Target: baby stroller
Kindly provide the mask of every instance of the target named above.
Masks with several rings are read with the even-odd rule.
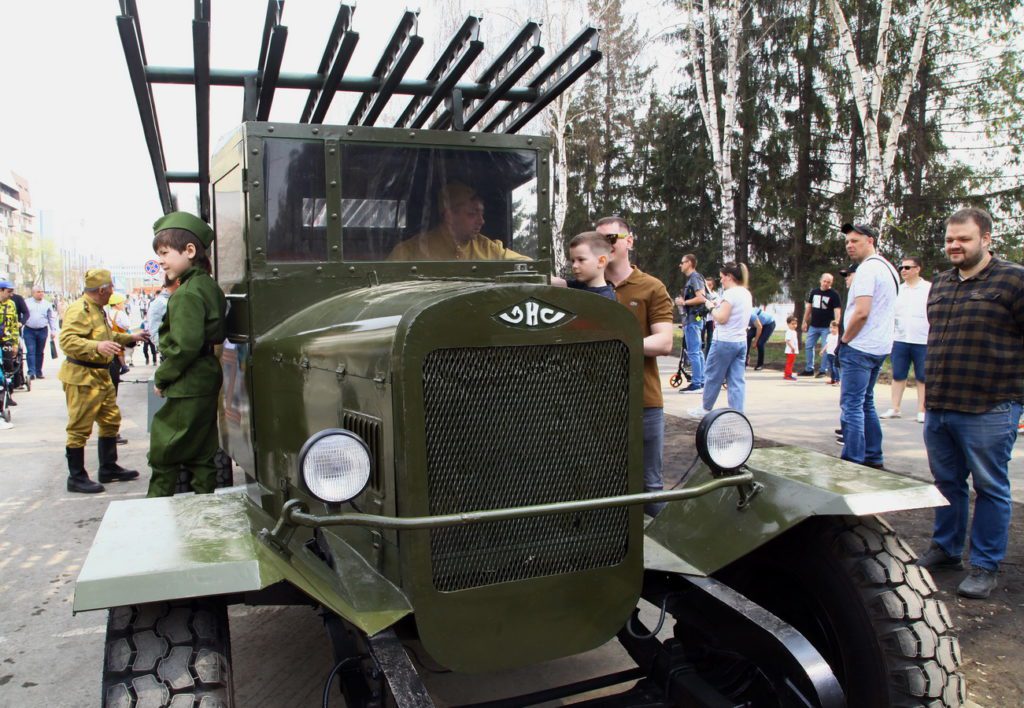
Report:
[[[27,391],[31,391],[31,381],[25,371],[25,362],[24,349],[16,344],[3,347],[3,365],[4,373],[8,386],[8,390],[21,389]]]
[[[11,405],[10,407],[11,397],[10,392],[12,387],[9,384],[7,369],[8,356],[5,350],[3,356],[3,362],[0,366],[0,420],[10,424],[11,420]]]

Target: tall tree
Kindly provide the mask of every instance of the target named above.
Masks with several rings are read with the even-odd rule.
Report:
[[[693,0],[682,0],[689,17],[686,48],[687,62],[695,85],[697,101],[714,157],[714,167],[719,186],[718,209],[722,232],[722,261],[736,260],[736,222],[734,210],[736,187],[733,171],[733,150],[737,133],[743,130],[739,124],[738,95],[740,64],[740,40],[742,33],[741,0],[724,0],[725,10],[719,33],[725,42],[724,91],[719,89],[715,60],[716,28],[712,0],[705,0],[699,5]]]
[[[869,220],[880,230],[886,226],[886,217],[891,215],[885,193],[887,179],[891,174],[906,109],[922,57],[925,41],[929,31],[934,0],[919,0],[917,24],[913,46],[895,99],[888,116],[888,130],[883,143],[881,123],[885,90],[884,84],[890,69],[890,49],[893,0],[882,0],[873,65],[862,66],[846,16],[838,0],[825,0],[832,17],[849,74],[849,79],[864,137],[866,168],[864,199]]]

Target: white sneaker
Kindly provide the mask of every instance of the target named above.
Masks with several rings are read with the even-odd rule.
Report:
[[[7,430],[11,429],[15,427],[13,424],[6,421],[0,418],[0,430]]]
[[[694,408],[687,411],[688,415],[694,418],[702,418],[711,412],[702,408]]]
[[[890,408],[883,413],[879,417],[882,419],[901,418],[900,410]]]
[[[916,418],[917,422],[923,424],[925,421],[925,413],[923,412],[918,412],[916,416]]]

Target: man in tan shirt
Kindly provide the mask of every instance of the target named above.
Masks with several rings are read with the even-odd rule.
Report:
[[[671,353],[673,310],[672,301],[664,284],[658,279],[641,271],[629,262],[629,252],[634,246],[634,235],[623,217],[609,216],[597,220],[595,230],[602,234],[616,237],[605,273],[605,280],[615,288],[617,301],[631,310],[641,327],[644,352],[643,431],[644,491],[659,491],[663,489],[662,465],[664,438],[664,422],[663,401],[657,357]],[[665,505],[661,503],[645,505],[645,513],[655,517]]]
[[[471,187],[453,181],[441,189],[438,201],[442,216],[441,222],[435,227],[398,244],[388,256],[388,260],[410,261],[526,259],[526,257],[506,248],[500,240],[490,238],[480,233],[484,223],[484,204],[482,199]]]

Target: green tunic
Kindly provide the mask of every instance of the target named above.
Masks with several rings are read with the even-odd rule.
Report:
[[[154,374],[154,383],[163,393],[167,400],[154,417],[151,429],[149,460],[153,473],[148,496],[168,496],[173,494],[179,468],[184,466],[192,471],[194,490],[198,493],[214,491],[216,473],[213,460],[218,446],[217,423],[217,402],[222,381],[222,369],[212,347],[225,339],[226,299],[216,282],[203,269],[191,268],[181,276],[181,285],[169,300],[167,312],[159,331],[159,349],[163,360]]]

